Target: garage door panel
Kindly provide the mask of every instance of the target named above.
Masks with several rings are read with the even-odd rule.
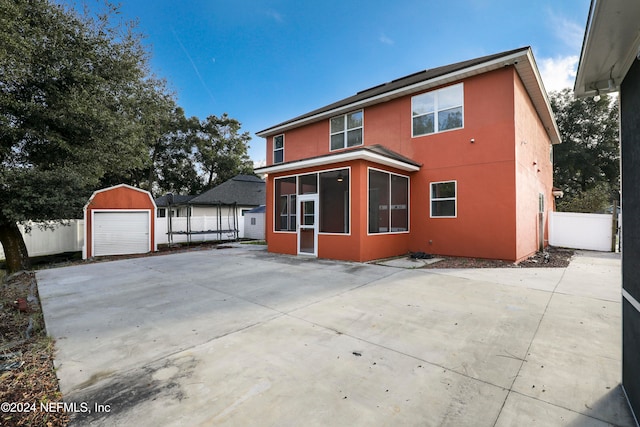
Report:
[[[150,251],[149,218],[150,214],[147,212],[94,212],[93,232],[94,256],[117,255],[128,254],[145,253]]]

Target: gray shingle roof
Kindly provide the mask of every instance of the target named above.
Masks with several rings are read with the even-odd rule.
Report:
[[[197,196],[193,195],[175,195],[174,193],[172,205],[184,205],[188,203],[192,199]],[[164,207],[168,206],[167,196],[163,195],[155,199],[156,206],[160,207]]]
[[[238,175],[233,178],[211,189],[192,199],[188,203],[191,205],[215,205],[220,203],[225,204],[231,204],[235,203],[239,205],[250,206],[258,206],[266,203],[266,186],[264,181],[258,177],[247,175]]]
[[[247,212],[248,213],[265,213],[266,211],[266,207],[265,205],[261,205],[261,206],[256,207]]]
[[[425,70],[361,91],[354,95],[283,122],[261,131],[257,132],[257,136],[268,136],[273,130],[289,124],[349,105],[357,102],[362,101],[409,86],[472,67],[503,57],[520,52],[527,51],[529,47],[521,48],[481,57],[448,65]]]

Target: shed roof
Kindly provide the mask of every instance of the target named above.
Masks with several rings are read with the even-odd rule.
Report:
[[[265,185],[265,181],[255,176],[247,175],[239,175],[191,199],[187,204],[194,205],[202,205],[235,204],[247,206],[258,206],[265,203],[266,198]]]
[[[265,213],[266,211],[266,207],[265,205],[261,205],[259,206],[254,208],[247,212],[246,213],[250,214],[261,213]]]
[[[157,206],[150,192],[142,189],[125,184],[119,184],[113,186],[97,190],[93,192],[88,201],[83,208],[85,212],[94,205],[95,205],[94,200],[98,197],[114,192],[127,192],[140,193],[144,195],[143,199],[148,199],[148,205],[153,206],[154,210]],[[129,197],[128,197],[118,199],[118,206],[109,206],[115,208],[122,208],[121,203],[126,205],[126,207],[134,207],[129,205],[135,202]]]

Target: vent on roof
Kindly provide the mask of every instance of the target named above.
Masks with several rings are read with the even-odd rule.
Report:
[[[386,86],[389,83],[383,83],[378,85],[358,92],[357,93],[356,95],[359,95],[373,90],[376,89]]]
[[[428,70],[422,70],[400,78],[394,80],[393,79],[391,83],[395,83],[418,75],[426,73],[426,72],[430,70],[426,69]]]

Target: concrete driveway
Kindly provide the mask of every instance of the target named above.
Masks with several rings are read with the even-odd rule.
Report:
[[[567,269],[411,270],[365,264],[337,262],[269,254],[257,246],[235,245],[229,249],[192,252],[75,266],[41,271],[36,274],[48,333],[57,340],[56,367],[65,402],[76,403],[75,425],[195,426],[201,425],[274,426],[324,425],[337,426],[407,425],[426,426],[634,426],[621,389],[620,258],[614,255],[580,252]]]

